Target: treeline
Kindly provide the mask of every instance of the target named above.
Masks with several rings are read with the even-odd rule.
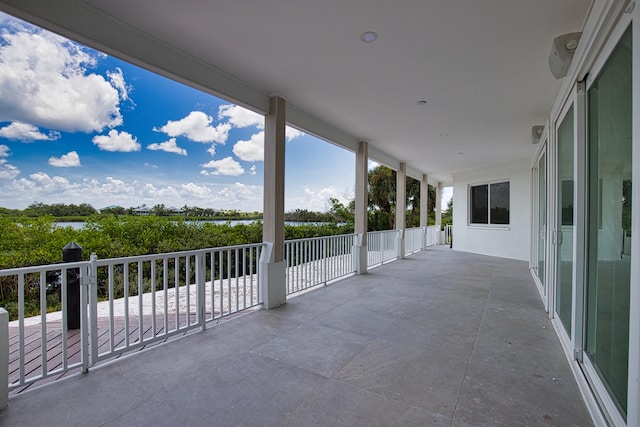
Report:
[[[63,246],[72,241],[82,246],[85,260],[94,252],[101,258],[111,258],[180,251],[254,243],[262,242],[262,223],[258,221],[254,223],[232,225],[207,222],[192,222],[180,217],[175,218],[148,216],[94,216],[86,219],[86,224],[81,230],[70,227],[59,227],[51,215],[37,218],[24,217],[16,221],[0,217],[0,269],[55,263],[61,260]],[[315,225],[285,226],[285,239],[305,238],[354,232],[350,225],[342,226],[332,223]]]

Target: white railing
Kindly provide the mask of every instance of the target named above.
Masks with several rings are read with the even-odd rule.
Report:
[[[423,246],[422,242],[424,234],[422,228],[410,228],[405,230],[405,243],[404,241],[405,249],[405,255],[409,255],[421,251]]]
[[[384,264],[386,262],[398,259],[398,230],[390,230],[386,231],[380,231],[368,232],[367,238],[368,262],[368,267]]]
[[[293,294],[354,273],[352,250],[355,234],[344,235],[329,236],[307,239],[292,240],[285,242],[285,259],[287,263],[286,277],[287,295]]]
[[[16,283],[18,288],[18,319],[9,324],[10,335],[9,390],[79,367],[86,373],[89,366],[103,360],[197,328],[205,329],[207,322],[259,305],[258,268],[262,244],[255,244],[193,251],[99,260],[95,256],[89,261],[5,270],[0,271],[0,280]],[[80,286],[80,330],[67,330],[68,318],[67,272],[78,270],[81,284],[90,286]],[[47,297],[55,286],[59,286],[62,311],[47,313]],[[40,316],[34,318],[25,318],[25,293],[31,294],[29,300],[38,300]]]
[[[260,305],[261,301],[258,279],[262,243],[219,248],[99,260],[93,255],[89,261],[0,270],[0,287],[15,286],[18,301],[8,310],[17,310],[17,320],[8,322],[9,338],[0,346],[9,348],[8,378],[9,390],[19,389],[39,380],[61,374],[76,367],[86,372],[90,366],[104,360],[198,328],[205,329],[208,322]],[[356,235],[350,234],[289,241],[285,242],[286,276],[286,290],[289,295],[353,274],[356,266],[352,251]],[[368,232],[368,267],[376,266],[399,258],[399,231]],[[419,252],[424,237],[428,247],[437,243],[437,227],[428,227],[425,234],[418,228],[405,230],[405,253]],[[69,304],[68,284],[79,276],[80,304],[80,329],[68,330],[67,308]],[[57,302],[61,311],[47,313],[47,307]],[[27,317],[26,301],[29,311],[40,313],[35,317]]]
[[[446,224],[444,230],[444,236],[445,234],[444,243],[447,244],[451,244],[452,240],[452,225],[450,224]]]
[[[438,239],[439,231],[437,226],[428,226],[426,232],[426,247],[428,247],[433,246],[438,244]]]

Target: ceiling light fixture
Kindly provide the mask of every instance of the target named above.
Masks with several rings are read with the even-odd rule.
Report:
[[[417,101],[417,104],[423,106],[421,105],[426,105],[428,101],[426,100],[421,100]]]
[[[363,33],[362,33],[360,37],[361,40],[366,43],[371,43],[377,40],[378,36],[378,34],[372,31],[367,31]]]

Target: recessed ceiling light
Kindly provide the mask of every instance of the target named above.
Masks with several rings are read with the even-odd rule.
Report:
[[[428,101],[426,100],[420,100],[416,102],[418,103],[416,104],[421,105],[426,105]]]
[[[442,133],[441,132],[440,137],[445,138],[449,136],[449,134],[447,133]]]
[[[361,40],[366,43],[370,43],[376,41],[378,36],[378,34],[372,31],[367,31],[363,33],[362,33],[360,37]]]
[[[459,155],[463,155],[465,153],[461,152],[456,153]]]

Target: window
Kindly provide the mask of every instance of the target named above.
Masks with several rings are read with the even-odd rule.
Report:
[[[487,224],[502,225],[509,224],[510,196],[510,182],[495,183],[471,186],[470,189],[470,199],[471,203],[470,214],[470,224]]]

